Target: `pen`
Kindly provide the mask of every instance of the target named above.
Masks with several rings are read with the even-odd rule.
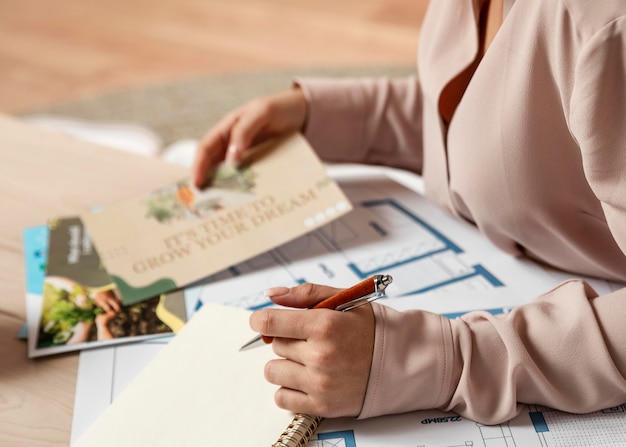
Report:
[[[391,275],[374,275],[349,288],[345,289],[330,297],[314,305],[311,309],[332,309],[343,312],[348,311],[365,304],[373,301],[384,296],[386,287],[393,281]],[[272,337],[258,335],[240,348],[240,351],[251,349],[266,344],[271,343]]]

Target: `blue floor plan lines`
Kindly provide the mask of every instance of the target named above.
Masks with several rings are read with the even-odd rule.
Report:
[[[310,440],[307,447],[357,447],[355,441],[354,432],[350,430],[349,430],[335,432],[318,433],[315,440]]]
[[[461,256],[465,250],[439,230],[428,223],[416,213],[393,198],[386,198],[361,203],[357,210],[360,222],[366,222],[370,230],[367,244],[361,243],[357,246],[344,246],[341,241],[334,241],[338,251],[342,253],[348,265],[360,279],[376,273],[385,272],[395,277],[410,272],[411,285],[407,284],[400,292],[403,295],[419,294],[437,290],[462,282],[486,288],[504,285],[497,277],[480,264],[471,265],[466,263]],[[419,271],[419,281],[415,276]]]
[[[390,291],[396,297],[493,289],[504,285],[503,281],[485,265],[471,259],[462,245],[420,215],[421,207],[426,206],[425,202],[414,203],[392,190],[372,200],[353,201],[354,208],[351,213],[321,228],[270,251],[210,277],[205,283],[206,291],[201,293],[201,298],[254,310],[273,305],[261,292],[269,287],[280,286],[290,287],[305,282],[348,286],[374,274],[388,274],[395,278]],[[237,297],[219,291],[233,278],[237,278],[240,292]],[[242,280],[245,276],[250,287],[246,287]],[[415,194],[409,194],[408,198],[415,198]]]

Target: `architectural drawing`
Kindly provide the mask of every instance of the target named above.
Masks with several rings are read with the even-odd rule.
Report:
[[[354,183],[343,188],[355,208],[351,213],[317,230],[261,255],[211,276],[195,287],[188,288],[187,293],[198,297],[201,302],[207,300],[254,310],[273,305],[262,293],[267,288],[277,286],[292,286],[305,282],[348,286],[374,274],[390,274],[395,280],[386,292],[396,299],[418,296],[442,296],[449,293],[466,293],[504,287],[508,278],[506,271],[498,271],[499,266],[507,264],[509,256],[491,247],[490,264],[486,265],[467,248],[481,245],[475,240],[482,238],[476,230],[427,203],[425,199],[395,182],[389,180],[378,182],[374,191],[368,183]],[[507,302],[490,310],[496,314],[514,303]],[[471,302],[457,313],[471,309]],[[237,294],[232,293],[234,280],[237,284]],[[507,259],[505,263],[493,261],[500,258]],[[437,225],[445,222],[443,230]],[[450,315],[456,315],[453,308]]]
[[[360,421],[348,420],[332,422],[320,428],[328,431],[328,436],[349,430],[354,442],[353,447],[376,447],[382,438],[380,434],[387,430],[395,442],[388,444],[400,447],[611,447],[619,445],[626,445],[626,405],[621,405],[597,412],[581,415],[566,413],[540,406],[526,406],[519,416],[508,422],[494,425],[480,424],[453,414],[434,411],[425,411]],[[324,431],[317,436],[325,436]],[[313,444],[308,447],[319,447]]]

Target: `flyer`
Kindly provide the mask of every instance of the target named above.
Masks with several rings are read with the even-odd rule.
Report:
[[[326,224],[350,211],[352,206],[335,181],[328,176],[326,169],[302,135],[294,133],[264,143],[248,151],[246,156],[238,165],[222,164],[216,172],[210,185],[200,191],[186,178],[143,195],[105,206],[102,211],[85,214],[81,216],[108,272],[116,286],[124,304],[131,304],[189,284],[285,243]]]

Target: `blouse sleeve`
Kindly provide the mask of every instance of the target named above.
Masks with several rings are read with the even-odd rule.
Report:
[[[609,228],[622,252],[626,253],[626,122],[624,116],[626,109],[626,17],[621,17],[607,24],[586,43],[577,60],[574,85],[571,97],[569,123],[572,134],[581,148],[584,172],[590,186],[600,202]]]
[[[564,283],[530,303],[519,307],[509,314],[498,316],[478,311],[453,320],[423,311],[398,312],[380,305],[375,307],[377,325],[374,357],[366,397],[360,418],[424,409],[436,408],[453,412],[485,424],[501,423],[516,416],[524,403],[542,404],[552,408],[575,413],[591,412],[626,402],[626,333],[623,322],[626,311],[626,288],[600,297],[583,281],[572,280]]]
[[[369,79],[335,79],[319,78],[297,79],[296,83],[304,92],[308,105],[307,121],[304,134],[323,160],[327,161],[377,164],[402,168],[420,173],[422,165],[422,97],[418,79],[413,77],[398,79]]]

